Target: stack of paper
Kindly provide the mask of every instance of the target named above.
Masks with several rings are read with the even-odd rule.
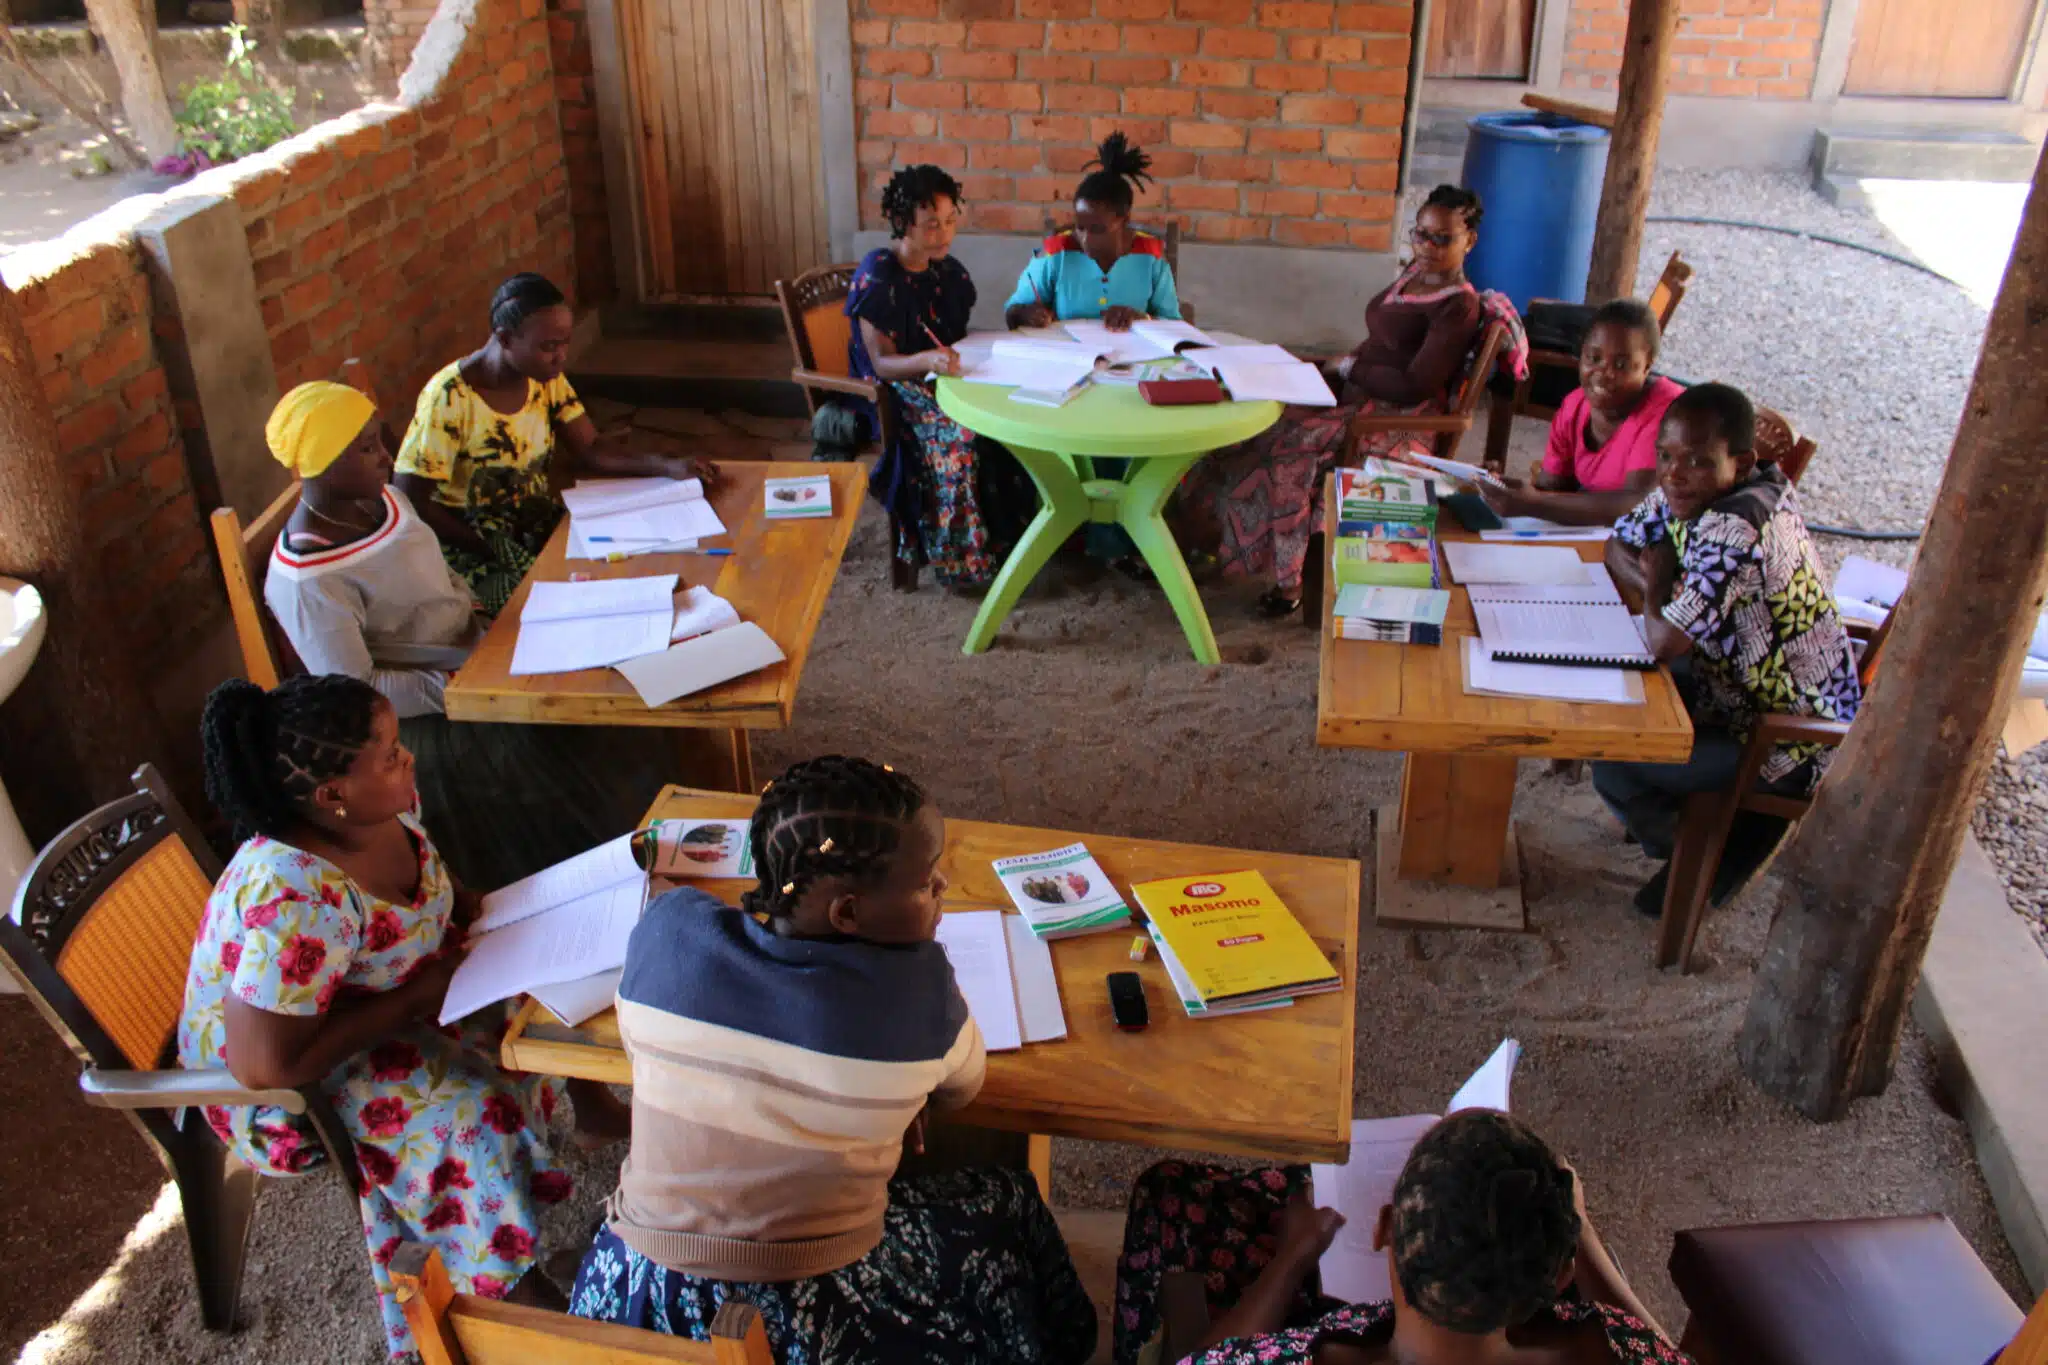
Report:
[[[603,558],[612,554],[637,554],[693,547],[700,538],[724,534],[726,528],[704,496],[701,481],[652,477],[584,481],[564,491],[562,496],[571,514],[572,557]]]
[[[523,607],[509,672],[516,676],[574,671],[608,665],[662,651],[668,644],[675,618],[673,601],[677,574],[577,582],[535,582]]]
[[[643,909],[647,893],[647,875],[634,852],[641,835],[637,832],[622,836],[485,896],[467,955],[453,975],[438,1019],[446,1024],[513,995],[579,980],[623,966],[628,938]]]
[[[1113,363],[1123,364],[1168,357],[1185,348],[1212,346],[1216,344],[1209,336],[1186,322],[1166,319],[1140,319],[1123,332],[1112,331],[1098,319],[1079,319],[1063,323],[1065,332],[1077,342],[1098,352]]]
[[[1441,644],[1441,628],[1447,616],[1451,593],[1441,589],[1391,587],[1347,583],[1340,587],[1332,616],[1333,637],[1341,639],[1434,645]]]
[[[730,602],[704,587],[692,586],[674,594],[675,613],[670,635],[671,642],[679,642],[740,624],[741,618]]]
[[[935,937],[948,956],[957,983],[989,1051],[1015,1050],[1025,1044],[1065,1038],[1067,1030],[1048,945],[1034,936],[1021,917],[1005,915],[1001,910],[958,910],[942,914]]]
[[[1349,1302],[1379,1302],[1391,1294],[1387,1259],[1371,1245],[1381,1209],[1391,1203],[1395,1184],[1415,1143],[1441,1120],[1434,1114],[1385,1119],[1354,1119],[1351,1151],[1344,1165],[1313,1163],[1311,1170],[1314,1202],[1343,1214],[1344,1223],[1320,1261],[1322,1292]],[[1517,1041],[1506,1040],[1452,1098],[1447,1114],[1466,1109],[1509,1110],[1509,1086],[1520,1051]]]
[[[1051,851],[993,860],[993,868],[1032,932],[1042,939],[1049,940],[1124,926],[1130,922],[1131,910],[1084,844],[1076,843]]]
[[[1471,694],[1589,703],[1642,704],[1645,695],[1639,672],[1622,668],[1509,661],[1491,656],[1484,641],[1476,635],[1465,637],[1465,692]]]

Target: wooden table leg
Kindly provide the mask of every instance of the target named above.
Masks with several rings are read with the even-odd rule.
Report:
[[[1042,1196],[1049,1207],[1052,1203],[1051,1148],[1051,1136],[1040,1134],[1031,1134],[1028,1138],[1027,1163]]]
[[[731,789],[740,794],[753,796],[756,792],[755,777],[751,755],[749,732],[743,728],[733,728],[730,733],[734,787]]]
[[[1518,856],[1511,821],[1517,762],[1513,757],[1409,753],[1405,760],[1400,807],[1379,809],[1375,921],[1433,927],[1473,927],[1520,930],[1526,926]]]

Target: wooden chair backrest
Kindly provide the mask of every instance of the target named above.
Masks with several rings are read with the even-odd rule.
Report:
[[[1471,363],[1461,380],[1460,386],[1447,410],[1449,415],[1471,417],[1486,391],[1501,351],[1508,339],[1508,326],[1501,321],[1492,321],[1487,324]]]
[[[138,790],[89,813],[66,829],[41,852],[18,887],[11,915],[0,923],[0,941],[11,970],[82,1062],[103,1068],[149,1070],[162,1064],[182,1009],[187,975],[198,926],[221,865],[152,765],[143,765],[132,778]]]
[[[1759,407],[1756,411],[1756,451],[1759,463],[1775,464],[1784,472],[1789,482],[1797,484],[1817,450],[1817,444],[1811,439],[1800,436],[1781,413],[1769,408]]]
[[[1646,304],[1657,318],[1660,329],[1667,327],[1677,307],[1687,292],[1693,273],[1693,267],[1683,259],[1681,252],[1673,251]]]
[[[813,268],[792,282],[776,281],[775,287],[792,349],[795,367],[840,377],[848,377],[851,322],[842,309],[858,266],[848,262]]]
[[[424,1243],[403,1243],[389,1264],[394,1290],[424,1365],[774,1365],[758,1309],[738,1300],[724,1302],[712,1322],[710,1342],[701,1342],[454,1292],[437,1251]]]
[[[268,690],[276,687],[284,675],[283,659],[298,663],[263,602],[263,586],[273,550],[299,500],[300,483],[294,479],[246,529],[232,506],[215,509],[209,521],[247,679]]]

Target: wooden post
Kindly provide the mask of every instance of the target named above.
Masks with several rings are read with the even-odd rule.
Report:
[[[1597,305],[1633,293],[1641,241],[1658,151],[1666,83],[1680,0],[1632,0],[1629,6],[1617,100],[1586,291],[1586,303]]]
[[[53,435],[57,427],[40,382],[17,298],[0,282],[0,572],[30,582],[43,596],[49,624],[41,650],[15,694],[0,707],[0,750],[9,792],[33,840],[44,841],[94,805],[132,790],[127,776],[143,761],[163,761],[162,728],[125,647],[137,607],[102,580],[88,536],[74,477],[64,466]]]
[[[1738,1047],[1743,1068],[1760,1087],[1818,1121],[1839,1117],[1852,1099],[1884,1090],[1929,937],[2011,702],[2048,581],[2048,486],[2041,478],[2040,436],[2048,422],[2048,255],[2048,177],[2039,166],[1924,540],[1877,678],[1818,798],[1781,862],[1774,918]]]
[[[84,0],[90,26],[106,44],[119,78],[123,113],[146,155],[152,162],[174,154],[179,140],[157,54],[157,29],[151,0]]]

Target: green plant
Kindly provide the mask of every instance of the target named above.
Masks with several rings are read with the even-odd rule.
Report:
[[[181,93],[182,104],[175,117],[187,155],[197,154],[212,162],[230,161],[253,154],[293,135],[295,131],[291,97],[265,81],[252,60],[255,45],[244,25],[229,25],[229,47],[223,72],[219,79],[190,83]]]

